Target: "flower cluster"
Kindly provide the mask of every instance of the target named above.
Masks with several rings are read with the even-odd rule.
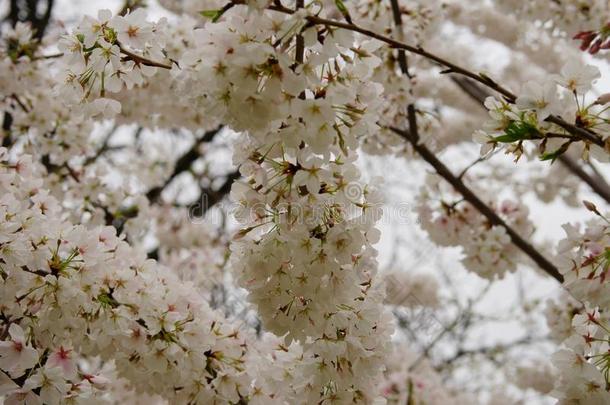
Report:
[[[514,272],[518,264],[524,260],[522,255],[512,243],[504,227],[491,225],[486,218],[469,203],[460,199],[448,184],[442,183],[438,177],[429,175],[420,193],[417,210],[422,228],[427,231],[432,240],[442,246],[462,246],[464,257],[461,261],[467,269],[476,273],[480,276],[488,279],[501,278],[508,271]],[[499,203],[492,199],[488,199],[489,206],[513,229],[522,235],[532,235],[534,228],[528,217],[529,212],[527,207],[515,201],[506,200]]]
[[[561,403],[568,403],[578,401],[582,403],[601,404],[610,402],[610,393],[608,389],[610,382],[610,356],[609,351],[610,343],[609,320],[607,315],[601,315],[598,310],[587,309],[584,314],[574,315],[572,334],[563,344],[563,348],[553,354],[552,361],[558,373],[558,377],[552,395],[559,399]]]
[[[610,351],[610,319],[607,312],[610,306],[607,277],[610,264],[608,257],[610,242],[610,234],[607,220],[602,217],[588,223],[584,232],[577,227],[567,224],[563,226],[567,237],[558,244],[558,251],[560,259],[559,267],[565,278],[564,284],[571,295],[581,302],[580,307],[561,317],[564,325],[571,319],[571,328],[563,327],[563,347],[553,355],[552,360],[559,374],[553,395],[565,402],[578,400],[587,403],[607,403],[610,399]],[[589,209],[601,216],[593,204],[586,202]]]
[[[106,380],[103,376],[89,374],[83,364],[89,358],[99,356],[106,361],[113,361],[119,376],[127,379],[134,388],[180,402],[207,403],[211,401],[238,402],[240,398],[254,395],[269,399],[254,381],[252,361],[261,369],[266,363],[247,342],[249,334],[210,309],[190,283],[178,281],[177,277],[116,236],[114,228],[75,226],[62,219],[65,215],[57,201],[43,188],[36,165],[6,162],[5,149],[0,149],[2,164],[0,168],[0,208],[3,221],[0,233],[1,323],[8,332],[0,344],[0,361],[3,395],[28,402],[60,403],[82,400],[102,393]]]
[[[41,44],[34,38],[31,27],[23,23],[18,23],[14,29],[6,29],[0,41],[0,105],[4,112],[10,115],[10,124],[11,132],[3,135],[4,145],[16,144],[24,148],[26,152],[40,156],[45,156],[50,164],[61,165],[71,156],[90,153],[89,136],[92,129],[92,124],[82,117],[75,116],[61,103],[56,103],[56,97],[48,90],[55,86],[56,82],[49,72],[51,60],[47,60],[40,56]],[[5,130],[9,123],[5,121]]]
[[[605,23],[610,15],[610,6],[605,0],[590,0],[585,2],[578,0],[565,0],[549,3],[543,0],[534,0],[518,3],[508,0],[500,0],[499,5],[507,12],[516,14],[519,18],[526,19],[532,22],[539,21],[551,21],[553,24],[547,24],[545,28],[552,29],[559,29],[565,32],[572,33],[577,32],[591,25],[600,26]]]
[[[444,385],[441,377],[427,360],[420,361],[417,354],[410,350],[404,342],[396,342],[393,346],[392,355],[388,357],[381,392],[388,404],[421,404],[438,405],[450,403],[472,403],[477,401],[471,395],[457,390],[451,390]]]
[[[610,284],[607,280],[608,272],[610,265],[610,227],[604,220],[591,221],[583,232],[578,227],[568,224],[563,225],[567,237],[558,244],[558,252],[561,260],[559,268],[564,275],[565,280],[564,284],[573,296],[581,302],[587,302],[596,307],[605,308],[610,307]]]
[[[380,86],[367,80],[379,61],[372,53],[378,45],[369,41],[354,43],[354,36],[344,31],[320,32],[314,27],[304,31],[302,51],[290,46],[303,24],[301,13],[286,17],[261,12],[247,12],[243,9],[234,10],[200,34],[198,45],[179,62],[187,76],[181,92],[190,96],[203,110],[220,118],[235,130],[248,132],[237,144],[234,159],[246,180],[234,183],[231,195],[242,206],[236,215],[242,226],[231,247],[233,267],[240,285],[248,290],[250,301],[255,304],[265,329],[303,346],[302,360],[286,371],[286,397],[291,403],[346,402],[369,402],[373,400],[390,328],[382,307],[382,289],[376,278],[375,252],[370,244],[377,241],[378,231],[372,227],[379,216],[378,191],[359,182],[359,172],[354,163],[359,138],[375,130]],[[266,25],[278,27],[276,32],[265,30]]]
[[[578,147],[583,160],[587,160],[591,157],[604,162],[608,161],[609,157],[605,147],[606,138],[599,136],[596,132],[607,133],[609,120],[604,113],[608,110],[604,106],[605,100],[599,99],[588,103],[584,103],[584,94],[591,89],[593,83],[601,74],[596,67],[581,64],[572,60],[561,69],[561,74],[552,76],[551,80],[540,83],[532,81],[525,84],[514,104],[491,97],[486,100],[485,104],[492,119],[486,125],[486,129],[474,132],[474,140],[482,144],[481,152],[483,156],[501,144],[506,146],[506,153],[513,153],[518,160],[524,152],[524,142],[531,141],[536,147],[536,154],[543,160],[555,160],[573,146]],[[595,129],[584,137],[577,136],[564,127],[548,120],[555,116],[572,117],[578,128]],[[558,92],[557,85],[563,92]],[[573,104],[568,100],[573,98]]]
[[[118,93],[124,86],[130,89],[146,82],[148,78],[156,73],[158,67],[172,68],[164,62],[165,56],[162,50],[165,38],[159,33],[166,23],[164,19],[155,24],[148,22],[144,10],[138,9],[124,16],[119,15],[113,16],[110,10],[101,10],[96,18],[86,17],[72,34],[64,37],[58,46],[63,52],[66,65],[64,76],[65,85],[61,87],[60,91],[65,103],[77,106],[84,102],[85,114],[89,116],[103,115],[105,117],[112,117],[121,111],[121,106],[119,102],[109,97],[109,93]]]
[[[377,274],[377,222],[381,214],[381,180],[362,181],[357,152],[416,156],[417,145],[394,128],[406,129],[432,152],[469,141],[484,114],[482,84],[500,90],[504,99],[488,98],[485,104],[493,120],[475,134],[484,155],[501,145],[517,157],[535,155],[546,161],[575,155],[607,161],[608,93],[593,100],[589,93],[600,72],[569,57],[571,33],[607,21],[608,2],[560,1],[546,8],[544,2],[430,1],[280,1],[160,0],[161,5],[185,16],[149,22],[142,7],[114,16],[108,9],[86,18],[59,42],[59,55],[51,38],[39,40],[26,23],[4,30],[0,43],[0,108],[4,114],[0,156],[0,395],[8,403],[132,403],[140,402],[261,404],[394,403],[471,403],[478,400],[447,390],[430,364],[402,346],[390,352],[391,318],[386,307],[441,307],[437,279],[423,273]],[[554,395],[563,402],[608,403],[610,364],[608,353],[607,222],[598,221],[582,233],[567,225],[568,239],[560,244],[559,261],[567,290],[583,304],[565,300],[546,309],[552,337],[564,345],[553,361],[559,370]],[[421,225],[438,245],[462,247],[464,266],[484,278],[497,280],[526,261],[503,227],[494,225],[439,179],[429,175],[417,202]],[[223,230],[193,222],[181,197],[193,188],[203,196],[209,161],[200,134],[223,125],[233,146],[233,162],[242,178],[231,186],[238,231],[230,238],[235,223],[222,223]],[[461,29],[516,51],[502,71],[509,88],[525,82],[517,97],[483,74],[466,74],[479,84],[459,82],[463,68],[449,68],[459,55],[473,50],[459,41]],[[578,200],[578,183],[554,168],[508,182],[520,197],[533,190],[545,203],[559,196],[572,205]],[[464,171],[460,176],[514,231],[527,239],[535,231],[525,204],[500,200]],[[517,387],[548,393],[551,372],[524,367],[517,372]],[[218,290],[243,298],[241,314],[216,311]],[[591,52],[607,47],[607,28],[576,35]],[[110,117],[119,133],[100,134]],[[256,330],[242,315],[256,311]],[[178,153],[187,138],[192,143],[190,152]],[[503,177],[492,167],[486,179]],[[411,49],[408,60],[397,49]],[[160,135],[155,128],[173,129]],[[501,11],[510,2],[511,14]]]

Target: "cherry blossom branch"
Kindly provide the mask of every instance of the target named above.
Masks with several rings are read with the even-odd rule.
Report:
[[[241,176],[238,170],[228,173],[224,182],[219,188],[215,190],[210,187],[201,189],[200,195],[197,202],[204,202],[201,212],[196,213],[201,215],[204,214],[212,207],[222,200],[222,198],[230,192],[232,184]]]
[[[188,208],[188,215],[192,218],[196,216],[199,217],[203,217],[208,210],[218,203],[230,192],[232,184],[240,177],[240,173],[236,170],[227,174],[226,178],[222,185],[217,189],[213,189],[210,187],[201,189],[199,196],[195,201],[189,205],[173,204],[177,208]],[[149,259],[159,260],[159,248],[158,246],[148,251],[147,256]]]
[[[65,54],[61,53],[57,53],[53,54],[36,56],[35,56],[30,59],[33,61],[42,60],[46,60],[59,58],[63,56]]]
[[[512,242],[525,253],[544,270],[550,275],[562,283],[563,277],[554,265],[543,256],[530,244],[519,235],[488,206],[473,193],[463,182],[460,175],[459,177],[454,176],[448,168],[424,145],[419,143],[419,137],[415,107],[413,103],[408,105],[408,115],[409,131],[405,131],[393,127],[389,128],[394,132],[400,135],[411,143],[415,151],[419,153],[422,157],[436,169],[437,173],[443,177],[447,181],[468,201],[484,215],[492,224],[503,226],[506,230],[510,237]],[[405,62],[401,67],[402,72],[406,74],[408,70],[405,56]],[[393,8],[395,19],[398,8]]]
[[[440,73],[456,73],[474,80],[499,93],[510,103],[515,103],[517,96],[507,89],[486,75],[482,73],[477,74],[427,51],[420,46],[412,46],[354,24],[331,19],[327,19],[312,15],[309,15],[304,18],[312,25],[322,25],[345,29],[376,39],[389,45],[393,48],[407,51],[419,55],[436,63],[447,68]],[[561,127],[579,140],[593,143],[603,148],[605,144],[602,138],[597,134],[591,131],[566,122],[563,118],[552,115],[545,120]],[[267,9],[293,15],[294,11],[281,5],[271,4]]]
[[[607,202],[610,204],[610,187],[600,175],[595,178],[585,171],[579,164],[572,160],[569,156],[563,154],[558,157],[558,159],[567,169],[578,177],[587,184],[590,188]],[[484,100],[491,95],[484,89],[480,87],[466,78],[454,77],[452,75],[452,80],[469,96],[478,103],[483,107]],[[560,137],[562,134],[545,134],[546,137]]]
[[[138,64],[141,64],[147,66],[157,67],[165,69],[171,70],[172,66],[170,65],[148,59],[135,53],[130,51],[123,46],[117,42],[117,46],[118,45],[121,52],[128,57],[128,59],[133,61]],[[56,53],[54,54],[36,56],[32,58],[32,61],[45,60],[54,59],[59,58],[64,56],[64,53]]]
[[[418,134],[412,131],[416,128],[410,127],[409,131],[393,127],[389,127],[389,129],[411,143],[414,150],[427,162],[434,168],[437,173],[453,186],[461,195],[483,215],[487,218],[490,224],[503,227],[511,239],[512,243],[520,249],[536,263],[541,269],[561,283],[563,282],[563,277],[555,265],[547,259],[533,246],[518,234],[500,217],[486,204],[474,194],[464,182],[453,174],[447,166],[443,163],[424,145],[418,142]]]
[[[495,154],[499,150],[495,150],[486,155],[478,157],[478,158],[469,164],[461,171],[457,177],[457,178],[462,179],[465,175],[471,168],[488,159],[491,155]]]
[[[102,143],[100,147],[97,151],[93,156],[87,158],[83,164],[85,166],[89,165],[93,163],[98,159],[106,152],[110,149],[109,144],[110,140],[114,135],[118,128],[118,124],[114,124],[112,128],[108,132],[105,136]]]
[[[54,6],[54,0],[44,0],[45,6],[41,7],[44,1],[37,0],[19,1],[11,0],[8,15],[4,18],[9,21],[13,27],[18,22],[30,22],[33,29],[35,38],[39,40],[43,37],[47,27],[48,27]],[[41,8],[44,9],[44,14],[40,15],[39,13]]]

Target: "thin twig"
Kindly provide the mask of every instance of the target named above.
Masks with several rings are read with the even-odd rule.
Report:
[[[485,346],[474,349],[460,349],[451,357],[441,361],[441,362],[434,367],[439,370],[444,369],[456,361],[465,356],[483,355],[492,354],[495,352],[505,352],[516,347],[547,339],[546,337],[535,337],[528,335],[508,343],[502,343],[490,346]]]
[[[137,64],[141,64],[147,66],[157,67],[166,69],[171,70],[173,66],[159,62],[153,61],[142,56],[136,54],[128,50],[117,41],[119,48],[122,53],[129,57],[129,59],[133,61]]]
[[[435,339],[430,342],[414,362],[410,364],[408,370],[413,371],[430,352],[440,341],[446,334],[451,332],[460,324],[472,316],[472,310],[475,304],[479,302],[487,293],[490,290],[492,283],[488,283],[474,299],[470,299],[466,308],[462,313],[458,314],[452,323],[443,329],[443,331],[435,337]]]

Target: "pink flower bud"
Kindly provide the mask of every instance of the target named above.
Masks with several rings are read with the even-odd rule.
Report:
[[[591,46],[589,50],[590,55],[591,54],[595,54],[598,53],[601,47],[602,40],[600,39],[596,39]]]

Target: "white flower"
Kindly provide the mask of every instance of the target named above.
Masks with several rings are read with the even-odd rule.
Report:
[[[73,350],[61,346],[50,354],[47,364],[50,367],[56,367],[60,369],[66,379],[74,379],[77,375],[77,367],[74,359],[73,358]]]
[[[98,98],[93,101],[88,107],[89,113],[92,117],[101,114],[105,118],[109,119],[114,117],[121,112],[121,103],[113,99],[105,98]]]
[[[597,67],[590,65],[586,65],[577,59],[570,59],[561,69],[561,74],[554,76],[556,83],[565,88],[573,92],[579,93],[583,93],[591,89],[595,80],[601,77],[600,71]]]
[[[146,48],[146,43],[150,41],[154,38],[152,25],[146,21],[146,13],[144,9],[140,8],[124,16],[117,15],[110,21],[108,25],[116,30],[119,42],[133,49],[138,49],[142,50]]]
[[[552,82],[546,82],[541,85],[538,82],[530,81],[524,85],[521,93],[516,102],[517,107],[522,110],[533,110],[537,112],[537,117],[540,122],[552,115],[561,112],[561,106],[559,102],[556,86],[556,84]]]
[[[25,370],[32,368],[38,361],[39,356],[37,350],[30,345],[26,343],[26,338],[23,330],[18,324],[14,323],[9,326],[10,340],[0,341],[0,369],[8,371],[13,378],[19,377],[24,374]]]
[[[480,151],[480,156],[485,156],[494,149],[494,142],[492,137],[484,131],[480,130],[476,130],[473,134],[472,138],[474,142],[481,144]]]
[[[104,10],[99,10],[97,19],[96,19],[87,15],[79,26],[78,31],[84,34],[84,46],[88,48],[92,47],[99,38],[103,28],[109,21],[112,17],[112,12],[107,9],[102,9]]]
[[[70,390],[71,384],[67,382],[60,368],[54,367],[45,367],[40,369],[32,376],[26,380],[25,386],[30,389],[40,388],[40,396],[45,404],[59,404],[66,393]]]
[[[119,68],[120,66],[120,50],[118,46],[112,45],[103,39],[99,39],[98,44],[100,45],[93,50],[90,56],[89,65],[93,70],[95,72],[99,73],[103,72],[106,67],[109,63],[110,73]]]
[[[42,399],[31,390],[23,388],[11,392],[4,400],[3,405],[43,405]]]

